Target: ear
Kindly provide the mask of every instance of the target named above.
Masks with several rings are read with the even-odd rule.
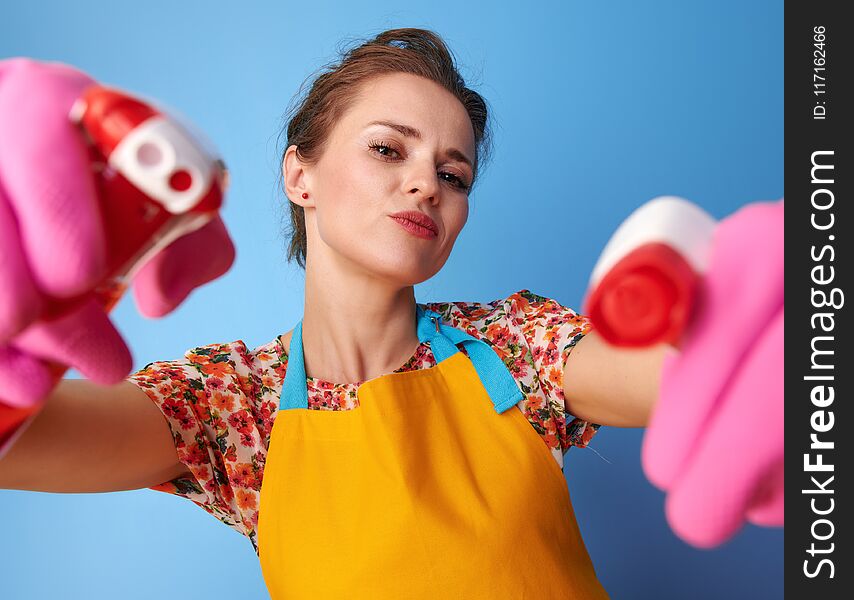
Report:
[[[309,176],[307,172],[307,165],[300,160],[297,154],[297,145],[292,145],[286,150],[282,165],[285,191],[290,201],[305,208],[314,206],[314,200],[310,193],[308,184]],[[308,192],[309,196],[306,200],[301,196],[304,192]]]

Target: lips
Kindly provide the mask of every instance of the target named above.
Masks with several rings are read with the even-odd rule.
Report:
[[[438,235],[438,228],[435,222],[426,214],[418,211],[403,211],[389,215],[395,219],[408,221],[431,231],[434,235]]]

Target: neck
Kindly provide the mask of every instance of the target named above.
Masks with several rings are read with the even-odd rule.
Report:
[[[413,286],[400,287],[362,273],[355,273],[339,269],[329,270],[306,264],[305,306],[303,318],[303,349],[307,376],[335,383],[360,383],[393,371],[403,364],[412,356],[419,344],[416,331],[416,312]]]

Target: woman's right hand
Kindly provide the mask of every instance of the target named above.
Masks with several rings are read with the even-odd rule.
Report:
[[[129,374],[132,364],[129,349],[94,297],[58,319],[47,322],[39,319],[51,299],[72,298],[92,291],[107,275],[106,238],[85,142],[68,117],[72,105],[85,89],[97,82],[71,66],[23,59],[0,60],[0,265],[0,444],[15,424],[11,414],[34,409],[57,382],[48,365],[52,363],[73,367],[93,382],[105,385],[115,384]],[[193,289],[224,274],[234,261],[235,249],[222,220],[218,216],[202,228],[176,240],[141,267],[133,280],[134,294],[139,311],[150,318],[165,315],[182,302]]]

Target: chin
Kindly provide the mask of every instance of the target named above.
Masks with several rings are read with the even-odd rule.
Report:
[[[423,282],[431,278],[440,270],[441,266],[425,265],[416,261],[389,261],[386,258],[376,271],[378,275],[401,286],[413,286]]]
[[[404,287],[419,284],[433,277],[441,268],[446,261],[428,260],[422,255],[388,249],[386,252],[358,261],[364,269],[373,273],[378,277]]]
[[[451,250],[441,242],[436,242],[442,246],[429,246],[421,240],[411,240],[407,237],[378,235],[372,231],[371,234],[331,236],[327,247],[337,256],[357,269],[374,277],[401,287],[413,286],[429,279],[439,272],[446,262]]]

